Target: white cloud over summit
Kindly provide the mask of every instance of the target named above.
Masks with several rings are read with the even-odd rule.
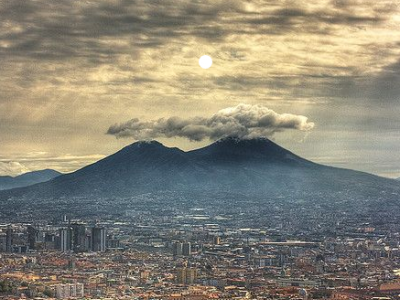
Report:
[[[230,107],[220,110],[209,118],[203,117],[182,118],[174,116],[169,118],[162,118],[151,121],[142,121],[137,118],[131,120],[123,123],[113,125],[108,129],[107,133],[119,137],[131,137],[137,140],[143,140],[166,137],[182,137],[194,141],[200,141],[205,139],[216,140],[226,137],[233,136],[241,138],[269,137],[277,132],[289,129],[308,131],[314,127],[314,123],[308,121],[308,117],[286,113],[280,114],[264,106],[257,105],[240,104],[234,107]]]

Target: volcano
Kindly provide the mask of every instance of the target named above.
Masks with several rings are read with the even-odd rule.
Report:
[[[157,193],[169,191],[185,192],[200,198],[205,194],[225,192],[266,197],[273,195],[283,198],[307,197],[319,202],[353,199],[364,201],[388,198],[396,202],[400,194],[400,186],[398,181],[380,177],[362,172],[325,166],[304,159],[265,138],[249,139],[225,138],[203,148],[186,152],[176,148],[169,148],[156,141],[135,142],[114,154],[72,173],[59,176],[47,182],[37,184],[32,186],[0,192],[0,200],[23,199],[30,201],[37,199],[88,199],[132,197],[146,193]]]

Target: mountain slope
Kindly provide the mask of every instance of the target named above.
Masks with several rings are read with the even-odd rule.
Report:
[[[54,170],[48,169],[36,171],[26,173],[15,177],[7,176],[0,176],[0,190],[11,189],[21,187],[29,186],[31,185],[48,181],[56,177],[61,175],[61,173]]]
[[[167,190],[174,185],[184,185],[187,179],[182,174],[187,168],[187,173],[191,167],[191,163],[184,155],[182,150],[175,148],[168,148],[155,141],[150,142],[138,142],[124,148],[116,153],[101,160],[91,165],[85,167],[75,172],[63,175],[47,183],[38,185],[28,189],[20,189],[10,192],[10,195],[26,196],[34,198],[38,196],[55,198],[67,196],[87,196],[94,195],[112,197],[110,196],[128,195],[133,192],[138,193],[152,190],[155,186],[159,189],[163,190]]]

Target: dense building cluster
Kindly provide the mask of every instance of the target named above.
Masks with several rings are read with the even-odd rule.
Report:
[[[284,215],[279,215],[267,224],[261,217],[259,226],[245,214],[232,214],[214,210],[183,207],[179,210],[131,211],[127,210],[124,216],[113,217],[79,218],[25,222],[14,221],[0,225],[0,299],[42,298],[73,299],[167,299],[175,300],[230,299],[360,299],[386,298],[397,299],[400,292],[400,235],[383,224],[379,225],[356,219],[344,222],[338,221],[331,227],[331,216],[326,216],[326,223],[319,222],[312,231],[309,224],[294,226],[299,221]]]
[[[105,227],[95,225],[88,228],[87,224],[62,222],[61,224],[49,225],[39,225],[35,226],[30,224],[9,224],[5,226],[0,226],[3,232],[0,235],[0,251],[8,253],[25,253],[40,250],[58,250],[62,252],[72,252],[76,253],[93,251],[94,252],[104,252],[107,247],[107,242],[113,243],[112,236],[108,241]],[[110,245],[111,247],[118,245]]]

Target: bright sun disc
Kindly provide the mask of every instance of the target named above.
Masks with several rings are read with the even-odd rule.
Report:
[[[199,60],[199,64],[203,69],[207,69],[211,67],[212,63],[212,59],[211,57],[207,55],[202,55],[204,56],[201,56]]]

